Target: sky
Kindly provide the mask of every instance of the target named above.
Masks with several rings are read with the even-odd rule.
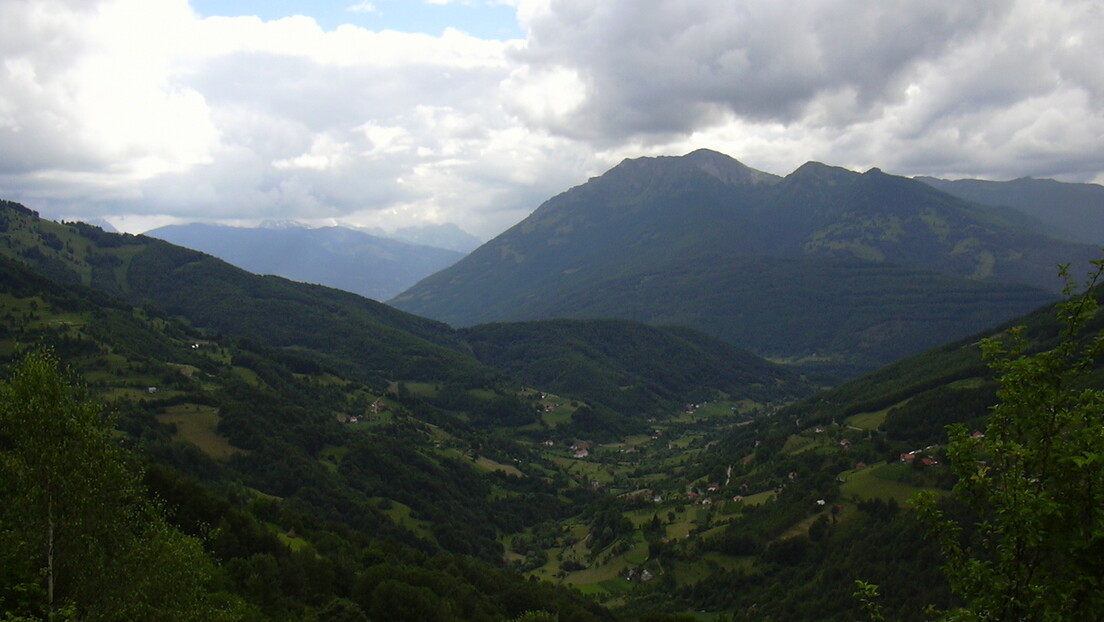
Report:
[[[487,240],[520,221],[542,202],[609,169],[625,158],[684,154],[702,147],[721,151],[756,169],[784,176],[810,159],[863,172],[875,166],[893,174],[1004,180],[1027,176],[1104,184],[1104,2],[1085,0],[312,0],[3,0],[0,7],[0,194],[56,219],[103,220],[134,234],[164,224],[199,221],[249,225],[268,220],[394,228],[449,221]]]

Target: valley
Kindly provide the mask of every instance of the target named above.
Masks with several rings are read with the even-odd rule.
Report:
[[[13,364],[28,352],[47,347],[92,399],[105,406],[122,447],[142,461],[143,485],[162,502],[167,521],[201,548],[216,578],[207,589],[233,620],[323,619],[338,608],[376,619],[513,620],[541,610],[564,620],[856,619],[864,604],[853,596],[857,579],[884,589],[880,606],[892,619],[921,620],[926,605],[953,607],[959,603],[941,572],[939,544],[927,538],[913,506],[918,492],[953,500],[947,425],[958,423],[981,435],[998,387],[978,345],[1009,327],[995,321],[957,341],[930,341],[930,348],[843,383],[823,365],[781,365],[696,329],[608,319],[550,319],[452,328],[345,292],[246,272],[211,257],[146,237],[111,234],[85,224],[47,222],[22,205],[0,204],[0,356]],[[893,274],[912,281],[943,278],[848,260],[822,261],[839,289],[850,269],[856,282]],[[1052,347],[1058,336],[1051,307],[1018,318],[1034,348]],[[841,323],[861,339],[902,338],[902,327],[883,326],[863,332]],[[1004,286],[943,284],[967,300]],[[954,303],[944,311],[953,322],[968,317]],[[1104,319],[1092,316],[1089,334],[1098,334]]]

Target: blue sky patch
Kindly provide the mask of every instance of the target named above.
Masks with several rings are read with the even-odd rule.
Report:
[[[491,1],[450,2],[446,4],[435,4],[419,0],[289,0],[191,0],[190,4],[196,12],[205,17],[254,15],[266,21],[296,15],[311,16],[324,30],[332,30],[343,24],[351,24],[375,31],[390,30],[439,36],[448,26],[483,39],[505,39],[524,38],[525,34],[517,22],[515,9],[507,5]]]

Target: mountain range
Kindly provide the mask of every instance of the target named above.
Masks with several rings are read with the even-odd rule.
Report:
[[[1052,298],[1062,285],[1056,276],[1058,262],[1082,263],[1095,256],[1093,247],[1044,237],[1039,221],[1011,208],[995,208],[962,200],[923,183],[873,169],[862,174],[810,161],[784,178],[756,170],[720,153],[701,149],[685,156],[632,159],[543,203],[532,215],[448,268],[423,280],[389,302],[398,308],[455,325],[565,317],[582,318],[617,317],[650,323],[687,325],[767,356],[796,360],[826,361],[849,374],[869,369],[975,331],[1031,309]]]
[[[1104,185],[1069,183],[1048,179],[1021,178],[1005,182],[971,179],[949,180],[918,176],[917,180],[962,199],[990,206],[1013,208],[1037,219],[1045,225],[1049,234],[1067,240],[1099,246],[1104,245]]]
[[[677,620],[690,611],[718,618],[853,620],[863,616],[854,581],[875,581],[883,591],[878,606],[887,619],[922,620],[926,606],[953,607],[937,548],[908,508],[918,490],[950,495],[943,424],[961,421],[978,430],[997,396],[994,378],[979,356],[978,341],[1010,326],[987,325],[981,331],[815,395],[806,369],[777,365],[691,328],[648,326],[625,320],[554,320],[487,324],[455,329],[340,290],[248,273],[205,254],[145,236],[113,234],[87,224],[47,222],[19,203],[0,202],[0,359],[11,362],[30,344],[50,347],[112,413],[112,436],[149,466],[142,481],[174,529],[204,537],[193,544],[218,571],[208,586],[228,619],[558,620]],[[30,494],[4,478],[0,559],[0,610],[33,615],[38,591],[8,589],[42,583],[41,565],[10,536],[41,534],[9,501]],[[1052,346],[1061,334],[1051,307],[1015,319],[1031,351]],[[718,169],[730,181],[779,184],[768,178]],[[864,273],[871,263],[842,258],[832,266]],[[90,543],[113,525],[93,524],[84,533]],[[1096,339],[1104,320],[1094,317],[1084,339]],[[900,268],[898,278],[908,280],[932,273]],[[74,593],[62,577],[57,589],[62,600]],[[13,436],[0,443],[6,469]],[[1087,380],[1098,387],[1102,372],[1096,368]]]
[[[463,257],[463,252],[384,237],[345,227],[310,228],[293,223],[247,228],[195,223],[186,225],[171,225],[148,231],[146,235],[210,254],[253,273],[278,275],[293,280],[330,286],[377,300],[389,299],[422,278],[449,266]],[[413,229],[409,232],[431,240],[434,232],[450,235],[457,241],[463,232],[454,226],[446,230]]]

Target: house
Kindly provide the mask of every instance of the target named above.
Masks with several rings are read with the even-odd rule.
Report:
[[[742,502],[744,498],[740,495],[737,495],[732,498],[732,501],[737,502]]]
[[[546,440],[542,442],[542,446],[547,447],[551,447],[554,445],[554,441],[550,440]]]
[[[712,482],[708,484],[707,489],[708,492],[715,492],[719,490],[720,488],[719,484],[715,482]]]

